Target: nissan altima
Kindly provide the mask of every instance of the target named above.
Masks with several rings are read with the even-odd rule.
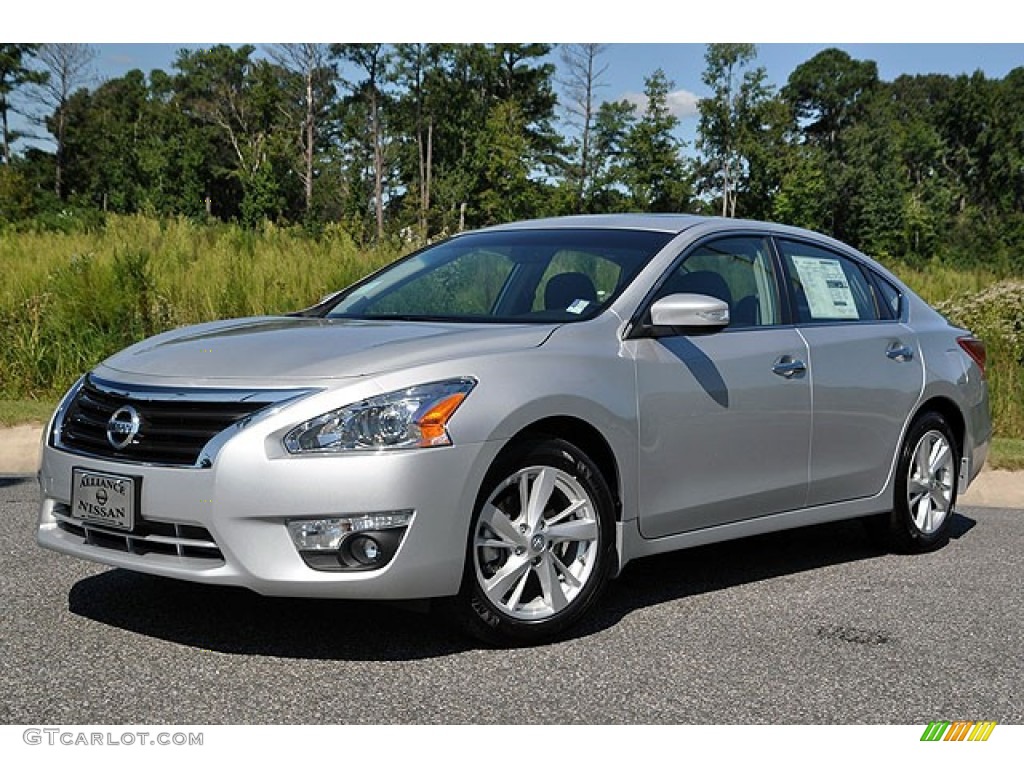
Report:
[[[878,263],[844,244],[808,231],[769,223],[682,215],[614,215],[535,220],[464,233],[418,251],[308,309],[290,315],[229,320],[170,331],[126,348],[83,376],[61,401],[44,436],[38,542],[46,548],[117,567],[201,583],[243,586],[265,595],[358,599],[430,599],[456,623],[486,642],[509,645],[540,642],[556,636],[593,609],[605,584],[633,558],[799,526],[860,517],[891,548],[909,553],[931,550],[947,542],[956,501],[984,464],[991,434],[983,344],[967,330],[954,327]]]

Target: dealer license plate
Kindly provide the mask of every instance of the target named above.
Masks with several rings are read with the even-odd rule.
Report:
[[[71,516],[83,521],[129,531],[133,529],[136,512],[139,485],[136,478],[114,475],[75,468],[73,474],[71,500]]]

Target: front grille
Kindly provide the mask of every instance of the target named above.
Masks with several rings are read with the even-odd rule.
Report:
[[[189,398],[188,394],[172,390],[118,391],[115,384],[108,386],[90,377],[84,383],[67,409],[60,426],[60,446],[73,451],[93,456],[139,462],[187,466],[196,464],[205,445],[217,434],[243,418],[271,404],[275,399],[220,400],[203,398]],[[113,415],[124,406],[131,406],[139,414],[139,429],[129,444],[120,449],[113,446],[107,435],[108,423]]]
[[[57,504],[52,512],[60,529],[81,538],[83,544],[139,555],[152,553],[170,555],[185,558],[194,558],[214,562],[223,562],[223,556],[208,530],[202,526],[178,524],[143,520],[130,532],[96,526],[71,517],[70,508],[64,504]]]

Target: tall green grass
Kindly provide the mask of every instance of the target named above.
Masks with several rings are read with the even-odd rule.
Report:
[[[329,228],[313,237],[299,228],[281,228],[269,225],[255,231],[228,224],[195,224],[186,219],[158,220],[141,216],[109,216],[105,227],[94,232],[0,232],[0,398],[53,397],[63,391],[80,373],[129,343],[173,327],[226,317],[281,313],[303,308],[401,255],[397,247],[360,252],[342,229]]]
[[[107,216],[105,226],[92,232],[0,232],[0,398],[54,400],[84,370],[121,348],[148,335],[177,326],[226,317],[281,313],[305,307],[401,255],[398,246],[361,252],[341,228],[328,227],[314,236],[299,228],[264,227],[256,231],[229,224],[197,224],[185,219],[156,219],[143,216]],[[984,269],[966,270],[937,266],[913,270],[894,265],[895,271],[926,300],[937,305],[950,319],[973,330],[988,344],[990,393],[997,433],[1007,438],[1024,438],[1024,284]]]

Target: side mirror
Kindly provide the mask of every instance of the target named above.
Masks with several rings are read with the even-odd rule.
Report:
[[[727,303],[707,295],[686,293],[665,296],[654,303],[650,309],[652,329],[675,329],[679,331],[714,332],[728,326],[730,321],[730,311]]]

